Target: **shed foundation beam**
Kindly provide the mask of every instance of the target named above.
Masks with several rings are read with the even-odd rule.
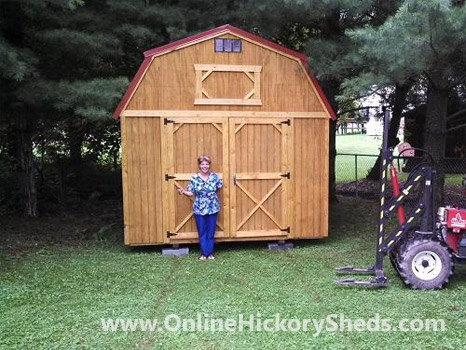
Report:
[[[179,256],[188,255],[189,253],[189,247],[179,248],[178,245],[174,245],[173,248],[170,248],[162,249],[162,255],[171,256]]]
[[[290,242],[286,243],[285,241],[279,241],[275,243],[268,243],[268,250],[271,251],[279,251],[290,250],[294,248],[294,244]]]

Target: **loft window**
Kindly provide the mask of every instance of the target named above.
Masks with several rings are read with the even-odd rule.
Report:
[[[241,39],[216,38],[215,37],[214,44],[214,52],[241,53],[242,49]]]

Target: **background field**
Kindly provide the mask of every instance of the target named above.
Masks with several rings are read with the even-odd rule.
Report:
[[[336,160],[336,183],[345,183],[354,181],[357,179],[364,179],[375,163],[381,148],[382,140],[381,136],[371,136],[359,134],[352,134],[348,135],[336,135],[336,142],[337,155]],[[466,168],[464,163],[457,163],[455,168],[464,169],[463,173],[447,174],[446,179],[446,184],[460,186],[462,180],[463,174],[466,174]],[[400,173],[400,180],[406,180],[406,173]],[[448,166],[456,165],[454,163],[448,163]],[[394,154],[397,154],[396,148]],[[357,157],[353,156],[357,153]]]
[[[373,166],[380,151],[381,143],[382,142],[380,137],[371,136],[359,134],[354,134],[350,135],[336,135],[336,142],[337,155],[336,162],[336,183],[345,183],[365,178],[368,172]],[[358,156],[356,161],[355,157],[347,154],[354,154],[375,155],[373,156]]]
[[[336,135],[336,148],[338,154],[344,153],[357,154],[361,154],[378,155],[381,147],[382,141],[381,136],[371,136],[363,134],[349,134],[345,135]]]

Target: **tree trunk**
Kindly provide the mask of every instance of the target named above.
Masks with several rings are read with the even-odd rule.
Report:
[[[83,124],[81,120],[73,119],[68,119],[67,131],[68,145],[70,153],[70,163],[72,171],[80,171],[82,163],[82,146],[84,139],[84,129]]]
[[[400,85],[397,84],[395,88],[395,95],[394,99],[393,110],[390,122],[388,136],[388,147],[395,147],[400,141],[397,136],[399,129],[402,113],[406,105],[406,98],[409,91],[412,85],[409,82],[408,84]],[[380,165],[381,159],[380,155],[379,155],[374,165],[367,175],[366,178],[370,180],[380,180]]]
[[[433,156],[434,166],[436,170],[435,179],[433,183],[434,199],[434,208],[440,207],[443,203],[443,198],[445,175],[444,161],[446,142],[447,109],[448,101],[448,91],[430,85],[428,90],[426,108],[426,116],[424,134],[424,149]]]
[[[31,120],[27,116],[21,115],[16,117],[16,135],[17,157],[18,184],[20,196],[20,205],[25,216],[38,217],[37,198],[36,175],[36,169],[34,163],[32,139],[33,127]]]
[[[336,127],[337,123],[336,120],[330,120],[329,134],[329,198],[330,202],[338,202],[336,194],[336,175],[335,171],[336,155]]]
[[[83,136],[84,135],[75,133],[76,134],[70,135],[69,149],[70,147],[70,161],[72,165],[73,169],[81,170],[80,169],[82,162],[82,152]]]
[[[69,121],[67,133],[68,139],[68,145],[70,153],[69,161],[64,163],[60,168],[61,178],[61,204],[66,206],[67,200],[67,192],[68,186],[79,192],[82,188],[83,179],[82,175],[84,170],[83,166],[82,147],[84,139],[84,127],[81,120],[71,119]]]

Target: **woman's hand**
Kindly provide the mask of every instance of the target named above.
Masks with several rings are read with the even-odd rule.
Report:
[[[189,197],[193,196],[193,193],[186,190],[181,187],[178,187],[177,190],[180,195],[185,195]]]

